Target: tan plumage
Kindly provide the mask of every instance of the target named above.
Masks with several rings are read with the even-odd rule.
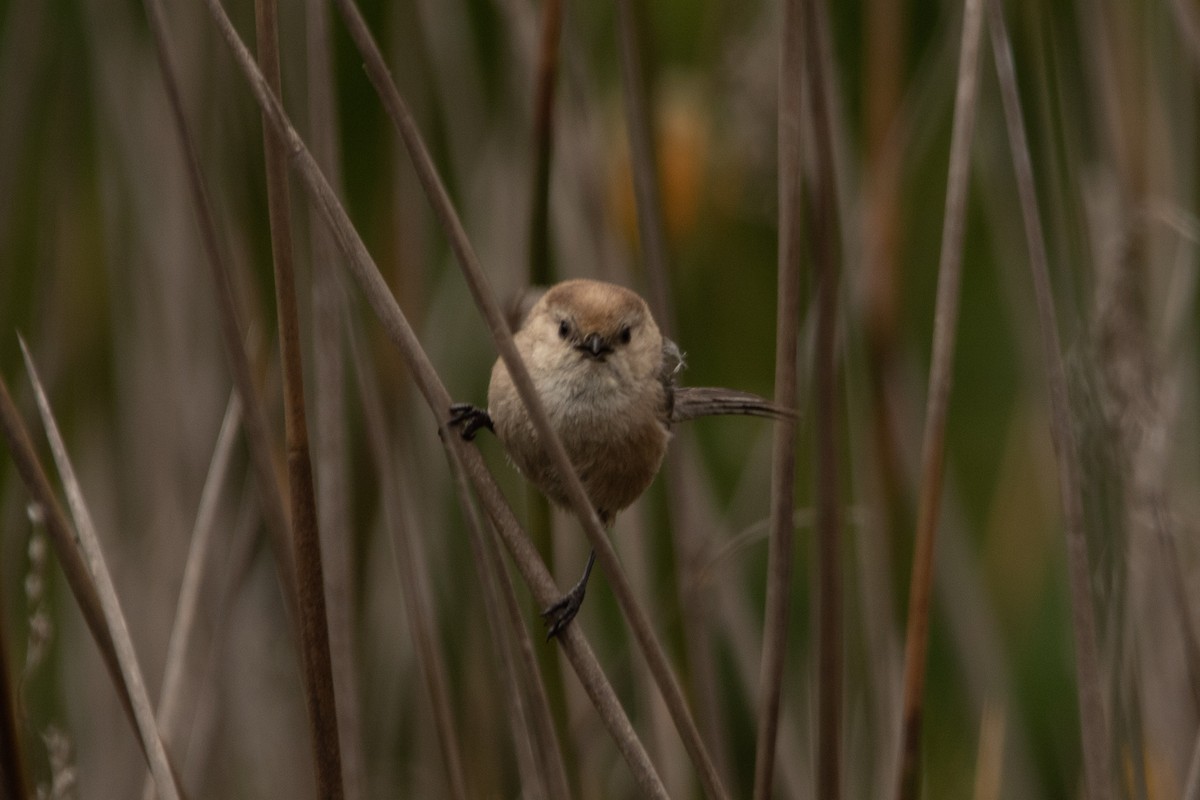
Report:
[[[673,423],[716,414],[745,414],[779,418],[792,413],[752,394],[727,389],[678,387],[675,381],[684,364],[679,349],[662,335],[646,303],[635,293],[617,285],[590,280],[570,280],[552,286],[533,304],[513,337],[555,430],[602,522],[607,525],[648,488],[663,462]],[[497,359],[490,379],[487,413],[466,405],[454,406],[452,420],[469,440],[480,427],[491,427],[522,474],[558,505],[568,505],[564,481],[547,456],[503,361]],[[568,623],[581,602],[588,575],[562,603],[552,609],[551,636]]]

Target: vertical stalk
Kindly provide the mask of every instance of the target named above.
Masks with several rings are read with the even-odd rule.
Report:
[[[779,41],[781,50],[778,83],[778,189],[777,304],[775,404],[792,409],[797,403],[798,324],[800,311],[800,273],[802,182],[801,130],[804,44],[803,9],[801,0],[785,0]],[[795,442],[796,422],[791,418],[776,420],[773,446],[768,567],[763,649],[760,667],[758,723],[753,797],[759,800],[771,797],[785,657],[794,543]]]
[[[817,542],[818,683],[817,736],[817,795],[824,800],[841,800],[842,709],[844,677],[843,626],[843,590],[839,477],[838,420],[837,312],[840,276],[836,187],[831,122],[821,53],[818,0],[809,0],[805,5],[807,76],[816,147],[817,170],[812,214],[817,303],[816,341],[814,349],[816,394],[814,406],[816,435],[815,462],[815,531]]]
[[[1050,400],[1052,441],[1058,469],[1059,489],[1064,516],[1075,653],[1075,663],[1086,795],[1089,800],[1107,800],[1111,795],[1111,757],[1106,714],[1101,688],[1094,607],[1090,587],[1090,568],[1084,524],[1082,490],[1076,461],[1078,452],[1071,423],[1067,383],[1050,280],[1048,259],[1010,44],[1002,8],[998,0],[989,0],[992,45],[1026,235]]]
[[[263,125],[268,207],[274,269],[276,302],[283,377],[285,432],[292,527],[306,704],[310,723],[318,798],[342,798],[341,762],[324,591],[324,579],[305,408],[287,179],[287,157],[283,142],[264,117]],[[276,0],[255,0],[258,59],[268,86],[278,97],[281,93]]]
[[[562,0],[543,0],[539,59],[535,85],[533,135],[534,172],[533,177],[529,249],[531,286],[548,285],[554,282],[554,272],[550,260],[549,196],[553,143],[553,113],[562,23]]]
[[[931,363],[922,450],[921,472],[907,624],[899,780],[896,797],[900,800],[916,800],[919,788],[919,751],[928,647],[930,606],[933,584],[934,548],[941,507],[946,425],[954,359],[959,308],[963,243],[970,170],[970,154],[976,115],[978,61],[983,19],[982,0],[967,0],[965,5],[948,174],[935,313]]]

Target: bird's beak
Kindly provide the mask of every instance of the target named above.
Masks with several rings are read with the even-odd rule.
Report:
[[[591,358],[598,360],[602,360],[604,356],[612,352],[612,347],[608,344],[606,340],[596,333],[591,333],[586,336],[580,344],[576,345],[576,349],[579,350]]]

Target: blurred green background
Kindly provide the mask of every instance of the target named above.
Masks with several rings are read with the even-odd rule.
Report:
[[[1115,797],[1183,797],[1200,715],[1192,647],[1198,591],[1197,186],[1200,7],[1189,0],[1006,2],[1049,254],[1084,489]],[[0,0],[0,368],[32,429],[39,429],[16,338],[28,341],[92,507],[153,698],[157,695],[197,505],[231,385],[181,155],[141,4],[124,0]],[[1063,528],[1028,255],[989,39],[985,29],[970,186],[923,743],[924,797],[1078,798],[1083,792]],[[833,112],[841,266],[838,357],[846,592],[845,779],[848,798],[888,797],[894,780],[905,613],[962,6],[930,0],[828,3],[821,28]],[[470,552],[432,418],[355,286],[343,279],[345,502],[339,515],[348,589],[343,630],[361,753],[350,761],[359,797],[444,797],[445,781],[392,554],[397,524],[416,539],[473,797],[523,796]],[[658,164],[678,341],[689,357],[684,382],[773,392],[777,218],[776,98],[780,13],[774,3],[670,0],[635,4]],[[618,522],[613,537],[694,704],[734,796],[748,796],[753,777],[756,694],[765,574],[771,426],[751,419],[700,420],[678,434],[671,458],[686,460],[689,532],[662,481]],[[541,1],[419,0],[362,5],[496,291],[511,298],[528,283],[534,154],[533,101]],[[280,16],[285,106],[303,136],[311,135],[312,13],[330,14],[341,195],[350,216],[453,395],[481,405],[495,352],[402,148],[335,13],[316,4],[285,4]],[[56,797],[134,797],[146,768],[52,554],[39,564],[26,492],[8,457],[0,459],[0,608],[31,777]],[[216,557],[202,597],[212,630],[197,660],[191,745],[178,759],[191,797],[311,797],[303,692],[268,549],[256,547],[242,576]],[[648,290],[634,203],[613,3],[565,3],[550,185],[550,262],[557,277],[593,276]],[[200,2],[166,4],[185,104],[240,307],[265,357],[258,373],[282,470],[283,436],[260,118],[252,98]],[[805,235],[796,557],[777,795],[810,797],[816,696],[812,550],[811,255]],[[603,579],[579,617],[673,795],[699,796],[699,788]],[[581,797],[623,797],[634,791],[618,755],[568,670],[552,693],[573,788]],[[314,275],[342,267],[311,256],[310,229],[321,224],[296,181],[292,193],[310,410],[319,403],[312,366]],[[218,509],[217,537],[261,528],[242,444]],[[576,522],[558,517],[551,566],[561,586],[573,582],[587,552]],[[382,484],[362,407],[368,394],[389,412],[385,442],[403,486]],[[479,443],[520,516],[527,492],[493,440]],[[65,733],[72,786],[54,795],[51,729]],[[253,40],[253,6],[226,3],[244,40]],[[519,589],[536,643],[541,639],[529,595]],[[816,156],[808,126],[802,134],[809,176]],[[388,497],[404,509],[399,522],[383,517]]]

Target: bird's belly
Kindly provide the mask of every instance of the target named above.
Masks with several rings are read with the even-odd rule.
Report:
[[[597,402],[551,405],[551,422],[580,478],[588,497],[606,524],[620,511],[632,504],[649,486],[661,465],[670,436],[663,424],[652,414],[636,413],[636,407],[617,403]],[[521,472],[552,500],[561,505],[569,505],[565,481],[553,467],[548,454],[539,442],[536,447],[508,448]]]

